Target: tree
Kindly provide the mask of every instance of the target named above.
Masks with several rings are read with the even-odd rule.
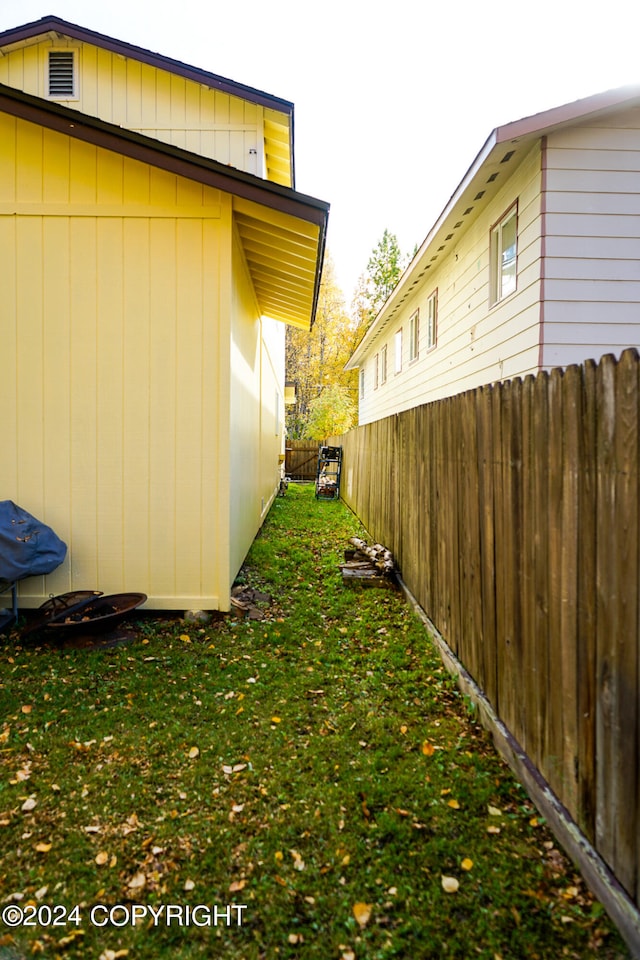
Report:
[[[335,383],[324,387],[321,393],[310,402],[310,410],[309,417],[306,427],[306,437],[321,440],[331,436],[336,436],[344,433],[352,427],[357,420],[357,405],[353,400],[348,389],[344,386]]]
[[[396,235],[385,229],[382,237],[372,251],[365,272],[360,276],[352,303],[352,311],[359,333],[358,339],[362,338],[375,317],[393,291],[399,280],[409,259],[402,254]]]
[[[312,403],[331,387],[340,387],[355,409],[357,408],[357,372],[344,370],[345,365],[355,348],[356,342],[355,326],[346,309],[343,294],[336,281],[335,270],[331,258],[328,253],[325,258],[315,322],[310,332],[288,327],[286,338],[286,379],[296,383],[296,403],[287,408],[286,416],[287,434],[293,439],[309,437],[308,426],[312,411]],[[348,422],[344,430],[353,424]]]

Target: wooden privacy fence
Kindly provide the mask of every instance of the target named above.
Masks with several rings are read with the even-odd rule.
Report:
[[[600,361],[481,388],[360,427],[338,439],[344,451],[342,496],[372,535],[394,551],[406,585],[493,705],[495,711],[636,904],[639,900],[640,820],[639,626],[638,483],[640,368],[636,350],[626,350],[618,363],[609,355]]]
[[[305,440],[287,440],[285,454],[285,473],[288,478],[299,481],[310,480],[315,480],[317,468],[319,448],[319,441]]]

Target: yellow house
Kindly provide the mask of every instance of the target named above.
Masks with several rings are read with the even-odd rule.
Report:
[[[24,580],[20,586],[20,606],[37,607],[47,596],[75,589],[145,592],[151,609],[228,609],[231,585],[277,491],[284,422],[284,330],[287,323],[309,328],[315,314],[329,205],[295,191],[293,182],[292,103],[55,18],[46,18],[0,34],[0,407],[3,417],[0,463],[0,499],[12,499],[53,527],[69,546],[66,561],[52,575]]]

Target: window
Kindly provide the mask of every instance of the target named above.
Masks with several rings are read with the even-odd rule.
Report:
[[[410,362],[414,361],[418,358],[419,352],[419,310],[416,310],[410,319],[409,342],[409,358]]]
[[[380,355],[380,383],[381,385],[385,383],[387,379],[387,346],[386,344],[381,348]]]
[[[360,398],[363,398],[365,394],[365,369],[361,367],[359,375],[359,394]]]
[[[437,317],[437,290],[432,293],[427,302],[427,306],[426,310],[427,316],[427,350],[433,349],[436,345]]]
[[[48,52],[48,66],[47,85],[48,97],[54,99],[67,99],[76,97],[76,72],[75,51],[69,50]]]
[[[491,304],[498,303],[516,290],[517,227],[517,205],[514,205],[491,230],[490,241],[490,261],[491,279],[490,300]]]
[[[379,383],[379,354],[376,354],[374,358],[374,390],[378,389]]]
[[[396,332],[394,340],[395,351],[394,362],[394,370],[395,374],[399,374],[402,369],[402,353],[403,343],[402,328]]]

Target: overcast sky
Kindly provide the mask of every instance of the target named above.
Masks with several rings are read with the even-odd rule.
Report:
[[[357,279],[385,228],[396,233],[404,253],[421,243],[494,127],[613,87],[640,83],[640,4],[611,0],[597,6],[571,0],[539,0],[490,5],[468,0],[435,3],[430,0],[327,0],[318,4],[300,0],[239,0],[235,3],[192,0],[0,0],[0,31],[51,14],[279,96],[295,103],[296,188],[331,203],[328,243],[346,299],[350,301]]]

